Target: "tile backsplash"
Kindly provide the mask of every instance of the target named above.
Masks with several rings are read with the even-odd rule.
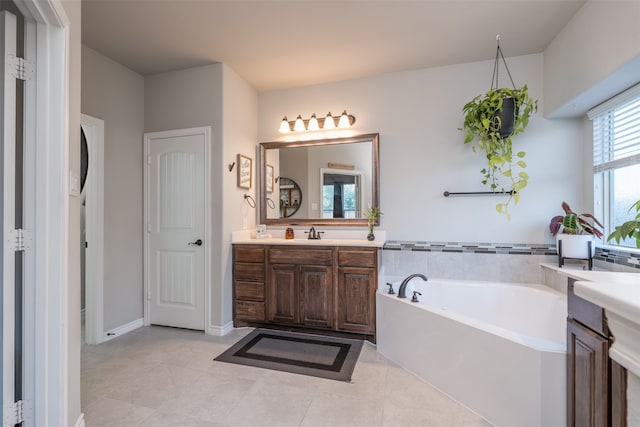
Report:
[[[557,263],[556,244],[520,244],[441,242],[413,241],[386,241],[382,253],[382,266],[387,281],[395,281],[414,273],[422,273],[432,277],[467,280],[476,280],[521,283],[543,283],[540,263]],[[626,252],[598,248],[594,259],[596,267],[608,270],[621,271],[636,271],[640,268],[639,255]]]

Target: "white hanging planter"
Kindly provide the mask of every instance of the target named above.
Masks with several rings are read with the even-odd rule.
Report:
[[[589,234],[556,234],[557,253],[563,257],[563,258],[588,259],[593,257],[595,253],[595,239],[593,235]],[[560,249],[560,239],[562,242],[562,254],[559,253]],[[589,242],[591,242],[591,252],[589,255]]]

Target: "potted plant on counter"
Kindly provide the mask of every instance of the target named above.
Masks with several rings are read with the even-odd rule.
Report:
[[[591,214],[586,213],[578,214],[572,211],[569,205],[563,201],[561,205],[565,215],[554,216],[550,221],[549,228],[552,235],[556,237],[556,242],[559,249],[559,255],[563,258],[588,259],[593,257],[595,250],[595,246],[594,241],[595,237],[600,238],[603,236],[603,225]]]
[[[379,207],[371,207],[365,212],[364,216],[368,221],[369,232],[367,236],[367,240],[371,241],[375,240],[375,236],[373,232],[373,228],[376,224],[382,214]]]
[[[640,249],[640,199],[630,207],[629,212],[631,212],[634,208],[636,211],[636,216],[632,219],[620,225],[615,227],[614,231],[608,236],[607,241],[614,239],[618,244],[628,238],[634,238],[635,240],[636,247]]]

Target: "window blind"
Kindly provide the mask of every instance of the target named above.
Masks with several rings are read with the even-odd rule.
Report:
[[[593,156],[593,173],[619,168],[640,163],[640,85],[637,85],[588,112],[588,116],[593,122],[593,141],[594,145]]]

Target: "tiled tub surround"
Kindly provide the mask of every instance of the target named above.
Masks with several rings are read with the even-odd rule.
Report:
[[[430,277],[466,280],[480,280],[517,283],[546,283],[539,267],[542,263],[557,264],[556,244],[520,244],[486,243],[436,242],[416,241],[387,241],[383,247],[382,264],[388,280],[392,281],[412,273],[423,273]],[[610,271],[640,272],[640,255],[625,251],[597,248],[594,263],[595,268]],[[575,261],[568,261],[568,265],[572,265]]]
[[[409,296],[414,289],[422,293],[419,303],[412,303],[381,291],[376,295],[378,318],[378,352],[425,380],[498,426],[560,426],[566,421],[566,365],[565,322],[567,309],[565,296],[540,285],[527,285],[453,280],[430,278],[427,283],[415,278],[409,284]]]
[[[488,243],[461,243],[386,241],[382,253],[382,264],[387,281],[393,281],[412,273],[423,273],[430,277],[465,280],[475,280],[516,283],[542,283],[540,264],[557,262],[554,245],[494,244]]]

